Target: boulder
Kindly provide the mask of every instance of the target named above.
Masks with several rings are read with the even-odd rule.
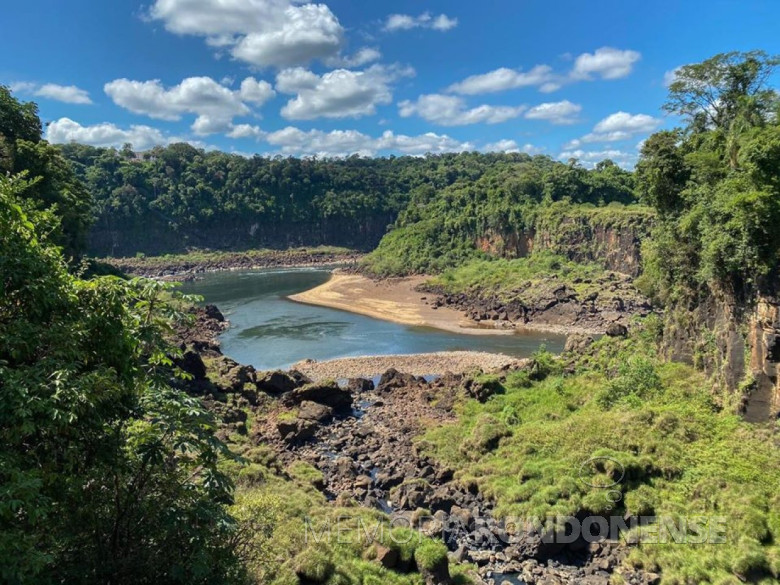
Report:
[[[296,370],[292,370],[288,372],[277,370],[275,371],[265,372],[257,377],[256,383],[258,390],[274,395],[277,395],[289,392],[299,387],[311,382],[311,380]]]
[[[362,378],[350,378],[347,382],[347,389],[355,393],[366,392],[370,391],[374,389],[374,385],[373,381],[368,379]]]
[[[489,378],[482,381],[478,381],[471,379],[464,380],[463,386],[469,396],[483,403],[489,398],[495,394],[500,394],[504,392],[504,388],[498,379]]]
[[[179,368],[193,377],[194,381],[204,381],[207,377],[206,367],[200,355],[196,352],[189,350],[183,353],[181,358],[176,359],[175,363]]]
[[[392,569],[396,567],[399,559],[398,552],[395,550],[378,543],[375,547],[377,562],[386,569]]]
[[[292,421],[281,421],[277,422],[277,429],[282,439],[289,443],[295,443],[304,441],[314,436],[317,426],[315,422],[301,419],[297,419]]]
[[[608,325],[605,332],[607,336],[614,337],[627,337],[628,333],[627,327],[619,323],[613,322]]]
[[[224,378],[228,381],[233,389],[237,391],[241,391],[245,385],[253,381],[254,379],[255,372],[253,367],[239,364],[237,364],[231,368],[224,374]]]
[[[450,585],[453,581],[449,572],[449,564],[448,557],[445,555],[431,566],[425,566],[418,563],[418,570],[426,585]]]
[[[351,409],[352,403],[352,398],[351,394],[348,390],[340,388],[334,381],[318,383],[311,383],[286,393],[282,398],[282,403],[288,406],[300,405],[304,400],[331,407],[334,411],[341,412]]]
[[[203,309],[204,314],[209,318],[217,321],[221,323],[226,321],[223,315],[216,305],[211,304],[207,304]]]
[[[419,380],[413,375],[399,372],[393,368],[389,368],[381,377],[379,383],[377,386],[377,391],[384,392],[397,388],[405,387],[416,384]]]
[[[314,421],[323,423],[329,421],[333,416],[333,409],[325,405],[310,401],[303,401],[300,405],[298,414],[298,418],[305,420]]]
[[[577,353],[581,352],[594,343],[593,337],[585,334],[574,333],[568,336],[565,343],[564,352],[571,353]]]
[[[246,384],[254,383],[256,375],[255,369],[251,366],[240,364],[233,360],[225,356],[220,356],[214,363],[214,368],[219,378],[218,385],[223,387],[227,391],[241,392],[244,388]]]

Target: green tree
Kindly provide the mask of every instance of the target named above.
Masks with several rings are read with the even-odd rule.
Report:
[[[174,371],[170,356],[176,353],[164,340],[172,321],[183,318],[166,298],[171,294],[162,284],[143,280],[127,281],[110,276],[84,281],[69,273],[60,252],[48,238],[59,220],[52,210],[40,210],[24,193],[37,187],[36,182],[2,177],[0,181],[0,354],[0,542],[0,580],[9,583],[213,583],[229,581],[237,572],[233,553],[225,547],[233,523],[226,511],[233,487],[216,465],[226,449],[214,436],[215,422],[201,404],[171,386]]]
[[[767,83],[780,62],[780,56],[770,56],[763,51],[733,52],[718,54],[700,63],[683,66],[676,71],[675,79],[669,88],[669,96],[663,108],[668,112],[688,117],[692,128],[712,128],[728,130],[740,116],[752,120],[753,124],[765,118],[778,107],[776,91],[767,87]]]
[[[53,241],[64,248],[67,257],[78,257],[84,249],[88,230],[93,221],[91,196],[75,175],[69,161],[64,158],[59,149],[42,139],[42,129],[36,105],[32,102],[22,103],[13,96],[7,87],[0,85],[0,172],[16,174],[26,171],[30,177],[37,177],[41,179],[29,185],[24,194],[39,209],[49,209],[59,217],[57,233],[53,235]]]
[[[681,136],[678,131],[661,131],[652,135],[643,143],[639,161],[636,168],[636,188],[641,201],[656,208],[660,213],[666,214],[680,210],[684,204],[681,195],[690,175],[690,171],[686,163],[684,154],[680,146]]]

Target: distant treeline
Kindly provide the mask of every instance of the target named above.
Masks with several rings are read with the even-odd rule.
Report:
[[[120,150],[73,144],[63,146],[61,150],[93,197],[95,222],[90,239],[90,253],[121,255],[180,251],[186,247],[233,248],[326,244],[373,248],[409,201],[425,201],[444,189],[480,189],[487,198],[540,199],[545,195],[554,200],[569,197],[578,202],[633,201],[631,174],[607,162],[592,172],[573,164],[564,164],[543,156],[531,157],[525,154],[468,153],[380,158],[315,159],[252,157],[205,151],[181,143],[136,154],[129,145]],[[505,178],[516,179],[511,185],[498,184]],[[492,206],[488,213],[501,212],[504,207]],[[482,177],[493,177],[495,184],[487,184]]]

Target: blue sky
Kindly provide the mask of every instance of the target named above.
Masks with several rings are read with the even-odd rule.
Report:
[[[588,165],[607,156],[628,167],[635,161],[639,142],[655,129],[676,125],[660,109],[666,94],[665,82],[676,66],[701,60],[721,51],[760,49],[780,54],[780,3],[775,0],[709,1],[552,1],[522,0],[378,1],[332,0],[319,5],[296,0],[130,0],[27,0],[4,5],[0,41],[0,83],[11,86],[20,98],[38,102],[51,142],[77,141],[102,146],[118,146],[131,141],[138,150],[182,139],[202,147],[242,153],[337,156],[355,153],[377,155],[473,150],[521,150],[565,159],[573,155]]]

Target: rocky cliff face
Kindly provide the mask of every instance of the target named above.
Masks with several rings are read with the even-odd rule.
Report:
[[[752,306],[743,307],[721,292],[692,308],[675,307],[667,310],[663,344],[668,358],[694,364],[713,376],[713,381],[718,387],[727,390],[724,406],[737,408],[743,412],[746,419],[755,422],[765,421],[777,417],[780,412],[780,386],[777,381],[780,368],[780,302],[772,296],[760,295]]]
[[[188,248],[227,250],[237,250],[259,248],[283,249],[297,247],[328,245],[364,250],[370,250],[376,246],[394,219],[393,214],[378,214],[361,218],[349,219],[337,218],[311,222],[262,223],[253,218],[242,218],[228,224],[217,224],[206,228],[176,227],[166,220],[155,216],[149,216],[141,221],[124,223],[99,221],[94,227],[89,237],[88,250],[90,255],[98,257],[129,257],[141,252],[147,255],[156,255],[186,252]]]
[[[641,269],[641,241],[648,234],[651,227],[652,218],[643,213],[627,217],[612,218],[604,214],[600,215],[579,212],[575,215],[546,217],[536,221],[533,228],[523,230],[507,229],[502,232],[490,230],[476,240],[477,248],[492,255],[509,258],[526,257],[534,251],[549,251],[579,262],[598,262],[604,264],[607,269],[636,277]]]
[[[697,304],[668,308],[666,312],[663,346],[668,358],[696,365],[712,376],[715,385],[727,391],[724,395],[725,406],[741,409],[749,421],[764,421],[780,415],[780,297],[772,294],[761,294],[746,306],[721,293],[713,293],[709,298]],[[519,230],[489,231],[475,241],[479,249],[492,255],[509,258],[524,257],[537,250],[547,250],[579,262],[600,262],[610,270],[637,277],[641,270],[641,243],[651,230],[652,218],[644,214],[629,216],[625,213],[616,218],[594,212],[540,218],[531,229]]]
[[[780,381],[777,376],[780,371],[780,301],[777,297],[763,296],[759,300],[749,320],[748,340],[751,350],[749,366],[755,380],[755,387],[750,397],[746,411],[746,418],[760,420],[770,417],[777,417],[780,412]]]

